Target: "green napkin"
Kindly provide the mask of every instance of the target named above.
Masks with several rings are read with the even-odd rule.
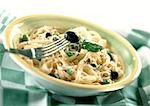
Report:
[[[81,106],[85,105],[94,106],[146,106],[150,105],[150,78],[149,80],[150,72],[150,52],[149,43],[144,43],[138,38],[143,37],[144,41],[145,42],[150,41],[150,35],[146,32],[140,30],[134,29],[135,30],[131,30],[126,37],[133,45],[137,50],[142,62],[142,71],[140,75],[137,80],[134,81],[131,85],[124,88],[123,89],[110,92],[101,93],[96,96],[82,97],[71,97],[58,95],[53,92],[49,92],[44,88],[41,86],[28,74],[11,59],[7,53],[0,53],[0,106],[68,106]],[[15,17],[12,16],[5,11],[3,10],[1,11],[0,12],[0,35],[3,30],[4,30],[8,23],[12,21]],[[3,48],[3,44],[1,42],[0,47],[1,48]],[[146,39],[144,38],[146,35]]]

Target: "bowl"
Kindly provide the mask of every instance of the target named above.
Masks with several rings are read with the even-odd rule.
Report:
[[[98,25],[96,25],[87,21],[67,16],[63,16],[46,14],[36,14],[38,15],[33,15],[21,17],[16,19],[8,25],[4,32],[4,36],[3,43],[4,41],[4,46],[6,49],[11,48],[13,48],[13,42],[12,40],[17,33],[25,33],[28,29],[40,27],[46,25],[55,26],[57,27],[68,28],[80,26],[84,26],[91,30],[98,32],[101,36],[107,40],[109,44],[112,48],[121,58],[124,64],[125,73],[125,77],[124,77],[119,81],[115,83],[111,84],[103,85],[93,85],[79,84],[57,79],[46,74],[36,68],[31,66],[28,64],[17,55],[15,54],[10,54],[10,57],[21,67],[27,72],[40,84],[47,89],[61,95],[74,96],[78,97],[85,96],[97,95],[102,92],[112,91],[120,89],[127,86],[135,80],[139,75],[141,71],[141,63],[136,51],[128,41],[121,36],[114,32],[106,29]]]

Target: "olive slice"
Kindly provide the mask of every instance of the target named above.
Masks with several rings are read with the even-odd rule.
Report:
[[[112,80],[117,79],[119,75],[118,76],[118,72],[114,71],[111,71],[111,78]]]
[[[74,33],[76,32],[68,31],[65,33],[65,36],[66,40],[70,41],[71,43],[75,43],[79,42],[79,37]]]

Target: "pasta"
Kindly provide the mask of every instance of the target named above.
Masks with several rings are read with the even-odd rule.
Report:
[[[99,85],[115,83],[116,82],[122,78],[124,74],[123,67],[122,63],[118,55],[117,55],[110,50],[107,40],[101,37],[100,34],[94,31],[90,31],[85,27],[79,27],[68,29],[63,29],[55,27],[49,26],[42,26],[42,27],[34,29],[29,30],[26,34],[20,35],[17,36],[14,40],[15,47],[21,49],[26,49],[40,47],[51,43],[62,38],[63,38],[67,31],[70,31],[70,33],[74,33],[80,38],[79,42],[74,43],[70,43],[70,45],[56,53],[50,56],[40,59],[31,59],[27,57],[21,55],[22,58],[28,63],[38,68],[45,73],[56,78],[75,83],[86,84],[95,84]]]

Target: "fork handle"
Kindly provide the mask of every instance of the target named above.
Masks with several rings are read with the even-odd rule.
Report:
[[[11,53],[20,54],[30,57],[32,57],[32,54],[31,49],[28,49],[24,50],[20,49],[8,48],[10,49],[6,49],[0,50],[0,52],[4,52],[2,53],[6,52]]]
[[[7,52],[12,53],[16,53],[17,54],[21,52],[19,51],[21,50],[12,48],[6,49],[4,49],[4,48],[0,50],[1,53]]]
[[[9,52],[9,50],[7,49],[2,48],[4,49],[0,49],[0,53]]]
[[[30,57],[32,57],[32,53],[31,49],[24,49],[26,50],[18,49],[10,48],[8,51],[11,53],[20,54]]]

